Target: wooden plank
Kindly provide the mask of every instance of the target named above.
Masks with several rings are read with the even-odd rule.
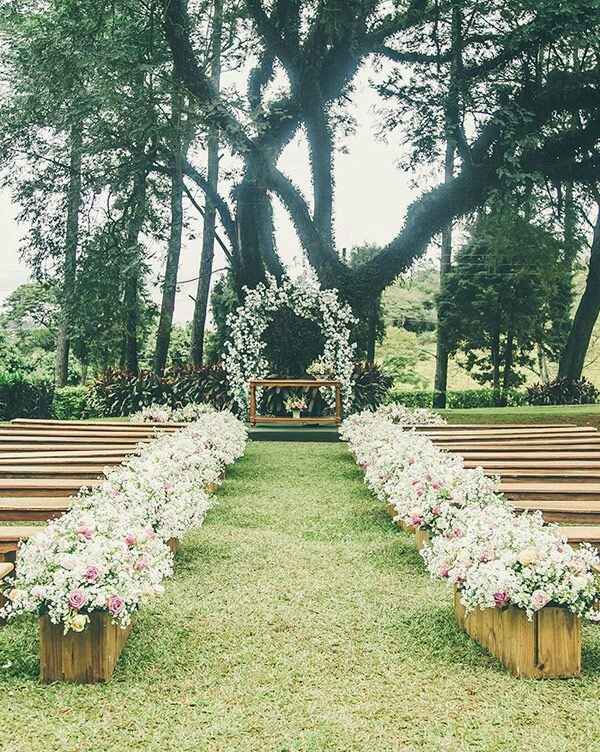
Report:
[[[576,484],[566,483],[532,483],[500,482],[500,489],[511,500],[519,500],[523,499],[534,500],[570,500],[575,501],[589,499],[600,499],[600,486],[596,483],[580,483]]]
[[[554,500],[516,500],[510,501],[516,511],[525,512],[541,511],[546,522],[567,525],[600,525],[600,502],[592,500],[582,501],[564,500],[560,501]]]
[[[569,525],[567,526],[561,527],[561,533],[567,536],[569,543],[576,545],[585,542],[595,546],[600,546],[600,526],[590,525]]]
[[[2,444],[0,441],[0,457],[7,453],[46,452],[54,453],[57,457],[62,452],[81,451],[95,452],[102,451],[121,451],[130,453],[138,451],[142,445],[129,445],[101,444],[71,443],[59,444],[55,443],[33,444],[29,443],[17,444]]]
[[[578,469],[545,468],[541,469],[529,468],[484,468],[489,475],[499,476],[503,480],[509,482],[513,480],[521,482],[544,482],[561,484],[566,483],[593,483],[598,484],[600,481],[600,470],[584,468]]]
[[[458,446],[468,448],[472,446],[479,446],[489,451],[501,447],[506,447],[514,449],[533,447],[545,448],[549,450],[553,447],[558,446],[574,449],[582,445],[593,447],[600,447],[600,435],[596,434],[592,435],[585,434],[580,436],[516,438],[512,437],[502,438],[496,438],[484,437],[471,440],[461,439],[453,439],[446,441],[433,440],[434,444],[442,448],[449,446]]]
[[[470,469],[478,467],[492,471],[496,469],[522,468],[527,469],[551,470],[558,469],[571,470],[580,469],[600,470],[600,453],[595,460],[590,459],[586,460],[567,460],[557,459],[553,460],[549,459],[539,460],[513,460],[509,459],[483,460],[469,459],[464,461],[464,467]]]
[[[125,629],[113,624],[111,615],[106,612],[97,612],[90,615],[90,622],[83,632],[77,633],[70,631],[65,635],[62,625],[54,625],[46,614],[39,618],[40,645],[40,678],[43,683],[64,682],[83,684],[105,682],[110,680],[119,657],[131,631],[131,625]]]
[[[28,498],[16,498],[4,499],[0,498],[0,521],[23,522],[44,521],[52,519],[60,516],[70,509],[72,502],[72,497],[37,498],[26,497]]]
[[[492,443],[462,443],[443,445],[437,445],[445,451],[455,453],[459,453],[465,455],[472,452],[490,452],[497,453],[525,451],[529,448],[539,452],[544,450],[548,453],[556,451],[565,452],[565,451],[592,452],[596,452],[600,451],[600,443],[595,441],[580,444],[576,441],[555,444],[551,441],[546,442],[531,441],[529,442],[514,442],[510,443],[506,442]]]
[[[530,622],[522,609],[513,608],[476,610],[467,615],[460,601],[460,595],[457,590],[454,597],[455,613],[459,626],[503,663],[512,674],[519,678],[563,678],[577,676],[581,673],[581,620],[565,609],[546,607],[535,614]]]
[[[478,430],[485,431],[492,429],[500,431],[505,430],[540,428],[568,428],[581,427],[573,423],[530,423],[526,424],[518,423],[472,424],[467,423],[459,424],[410,424],[405,427],[410,430],[416,430],[421,432],[465,430],[476,431]],[[597,430],[592,426],[583,426],[586,428],[591,428]]]
[[[454,431],[442,430],[443,431],[431,430],[424,433],[431,438],[436,438],[444,439],[452,437],[474,436],[476,437],[487,436],[516,437],[566,435],[572,435],[587,434],[596,435],[600,432],[594,427],[590,426],[574,426],[572,427],[558,427],[550,428],[546,427],[538,428],[508,429],[497,430],[494,426],[484,430],[480,429],[475,431],[466,429],[462,429]]]
[[[89,479],[84,480],[70,479],[10,479],[2,478],[0,481],[0,497],[12,497],[69,496],[76,492],[83,487],[95,487],[101,484],[101,480]]]
[[[104,472],[109,465],[108,463],[101,464],[81,465],[76,464],[66,465],[64,463],[57,465],[28,465],[24,464],[0,465],[0,479],[7,478],[22,479],[44,477],[49,479],[60,478],[96,479],[104,474]]]
[[[334,387],[340,383],[338,380],[296,379],[251,379],[249,383],[257,386],[258,387],[274,388],[283,387],[310,387],[314,388],[325,387]]]
[[[296,424],[337,424],[337,420],[335,416],[313,417],[303,417],[299,418],[287,417],[263,416],[257,415],[255,417],[255,423],[281,424],[285,423]]]
[[[49,441],[58,442],[77,442],[86,441],[102,443],[127,444],[135,443],[154,438],[154,435],[140,435],[135,432],[107,432],[91,431],[87,432],[61,431],[21,431],[0,429],[0,440],[4,442]]]
[[[157,422],[151,422],[137,423],[129,421],[118,421],[70,420],[36,419],[16,418],[11,420],[11,424],[20,425],[43,426],[67,426],[76,428],[81,427],[89,427],[91,426],[101,428],[118,428],[123,427],[128,429],[136,427],[154,427],[167,430],[176,430],[187,425],[185,422],[171,422],[167,423]]]
[[[44,529],[40,526],[0,526],[0,543],[12,543],[27,539]]]
[[[102,464],[118,464],[132,454],[131,452],[118,453],[114,452],[100,452],[86,451],[76,452],[41,452],[19,453],[0,453],[0,467],[16,464],[30,464],[50,466],[63,464],[73,462],[83,466]]]

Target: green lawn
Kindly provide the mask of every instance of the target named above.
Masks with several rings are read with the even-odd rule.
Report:
[[[453,409],[440,411],[450,423],[483,423],[487,424],[500,423],[571,423],[579,425],[592,425],[600,428],[600,404],[592,404],[590,405],[555,406],[533,406],[465,409]]]
[[[448,590],[426,577],[411,537],[398,531],[386,516],[382,504],[371,497],[343,444],[252,443],[245,458],[232,470],[220,494],[220,504],[199,532],[186,540],[178,556],[177,573],[163,598],[154,601],[141,613],[112,682],[104,686],[41,686],[37,680],[37,647],[34,623],[0,629],[0,749],[15,752],[110,752],[127,749],[163,752],[319,752],[462,751],[551,752],[596,750],[600,732],[600,628],[585,627],[583,680],[534,682],[515,680],[454,625]]]

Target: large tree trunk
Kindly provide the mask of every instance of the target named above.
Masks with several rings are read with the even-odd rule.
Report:
[[[216,208],[212,200],[206,195],[202,245],[197,291],[192,323],[190,360],[194,366],[202,366],[204,351],[204,338],[214,255]],[[222,27],[223,0],[215,0],[211,38],[211,81],[215,91],[220,91]],[[207,179],[209,187],[216,193],[218,186],[219,158],[219,129],[214,125],[209,130],[207,147],[208,153]]]
[[[436,338],[436,364],[434,384],[433,407],[441,409],[446,408],[446,400],[449,353],[447,343],[447,334],[444,319],[438,304],[438,316]],[[439,275],[440,283],[440,297],[443,297],[447,273],[451,272],[452,248],[452,224],[449,224],[442,232]],[[451,139],[446,142],[445,167],[445,182],[449,182],[453,178],[455,145]]]
[[[172,99],[172,120],[175,131],[173,142],[173,159],[171,183],[171,222],[160,315],[153,364],[154,372],[158,375],[162,375],[166,365],[170,341],[175,302],[182,237],[183,223],[183,167],[187,150],[187,146],[182,135],[183,110],[184,98],[180,85],[175,81]]]
[[[82,123],[78,123],[72,126],[70,133],[70,170],[67,203],[67,210],[63,281],[60,304],[61,308],[57,335],[55,359],[55,385],[60,388],[67,383],[70,345],[69,339],[72,322],[76,275],[79,217],[81,202],[81,181]]]
[[[141,280],[141,262],[139,244],[139,237],[143,226],[146,209],[146,185],[147,175],[145,155],[141,155],[134,176],[131,209],[127,228],[126,251],[127,266],[125,271],[124,294],[125,320],[124,365],[127,370],[135,374],[139,373],[138,350],[139,304],[139,296]]]
[[[582,372],[592,333],[600,311],[600,202],[597,203],[598,213],[595,225],[586,285],[575,315],[567,342],[560,359],[558,374],[559,378],[567,378],[573,380],[581,378]]]

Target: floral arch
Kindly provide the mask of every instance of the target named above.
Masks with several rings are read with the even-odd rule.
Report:
[[[270,321],[277,311],[287,306],[298,316],[316,322],[320,327],[325,343],[319,362],[329,377],[340,381],[344,408],[348,410],[352,403],[354,358],[356,345],[351,339],[351,331],[356,321],[349,306],[341,301],[336,289],[322,289],[314,274],[309,274],[294,280],[285,277],[280,285],[272,275],[254,289],[247,289],[244,304],[238,307],[227,319],[232,335],[226,345],[224,363],[228,376],[233,398],[240,410],[246,411],[248,407],[248,382],[252,379],[263,378],[269,374],[269,364],[264,355],[266,344],[263,337]]]

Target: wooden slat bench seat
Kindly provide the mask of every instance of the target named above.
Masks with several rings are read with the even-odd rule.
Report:
[[[40,497],[48,496],[52,497],[61,496],[69,496],[75,493],[82,487],[96,487],[103,481],[94,479],[64,479],[60,478],[54,479],[12,479],[0,478],[0,497]]]
[[[119,421],[100,421],[86,420],[84,421],[70,420],[34,419],[16,418],[11,421],[11,424],[29,426],[64,426],[76,428],[85,427],[109,428],[114,427],[118,428],[123,427],[128,429],[137,427],[150,428],[156,428],[168,430],[176,430],[187,425],[186,423],[178,422],[163,423],[161,422],[153,422],[137,423],[125,420]]]
[[[533,468],[484,468],[485,474],[499,476],[502,480],[520,482],[544,482],[560,484],[565,483],[600,483],[600,470],[586,467],[579,469],[565,469],[556,467],[539,469]]]
[[[414,429],[421,432],[466,430],[473,431],[486,431],[492,429],[500,431],[504,430],[554,428],[573,428],[578,426],[573,423],[538,423],[534,424],[510,423],[484,424],[474,424],[465,423],[461,424],[443,424],[439,425],[431,424],[424,424],[406,425],[408,429]],[[583,427],[588,429],[588,426]]]
[[[600,499],[600,483],[568,483],[526,482],[502,481],[500,487],[509,499],[548,500],[571,500]]]
[[[83,466],[102,464],[112,465],[120,463],[134,452],[118,452],[104,451],[98,452],[88,451],[76,452],[32,452],[0,453],[0,466],[30,464],[51,466],[52,465],[59,465],[72,462]]]
[[[67,443],[80,444],[84,443],[95,444],[104,444],[108,443],[116,445],[126,444],[135,444],[141,441],[145,441],[152,437],[113,432],[49,432],[45,433],[39,432],[30,432],[4,431],[0,428],[0,442],[7,444],[22,443]]]
[[[571,441],[554,443],[550,441],[524,441],[507,442],[463,443],[436,445],[442,450],[465,455],[472,452],[479,452],[496,453],[532,451],[587,452],[600,452],[600,441],[596,440],[582,443]]]
[[[66,437],[85,437],[89,436],[98,437],[103,437],[105,436],[131,439],[148,438],[153,438],[165,432],[153,428],[133,429],[110,429],[112,430],[94,428],[82,429],[84,428],[77,429],[68,427],[44,428],[31,428],[11,425],[0,428],[0,435],[5,436],[21,436],[25,437],[32,436]]]
[[[40,526],[32,526],[13,525],[9,526],[0,526],[0,559],[12,561],[18,547],[19,542],[27,539],[44,529]]]
[[[510,454],[506,453],[501,455],[485,453],[481,454],[476,453],[466,454],[464,462],[466,467],[482,466],[487,467],[538,467],[542,468],[547,467],[577,468],[581,467],[597,468],[600,464],[600,452],[578,453],[548,453],[536,453],[532,455],[525,453]]]
[[[53,453],[56,457],[60,452],[83,451],[123,451],[136,452],[142,445],[140,444],[127,445],[121,444],[113,444],[109,442],[102,444],[79,442],[54,443],[50,442],[40,443],[32,443],[28,441],[21,443],[2,443],[0,440],[0,457],[7,453],[21,453],[38,452]]]
[[[9,522],[23,522],[44,521],[52,519],[60,516],[70,509],[72,502],[72,497],[56,497],[52,498],[42,497],[25,497],[21,498],[0,498],[0,521]]]
[[[535,436],[531,437],[483,437],[459,438],[449,437],[445,440],[432,439],[433,443],[442,448],[449,446],[481,446],[489,450],[502,446],[518,448],[537,447],[545,447],[549,448],[560,445],[566,445],[574,449],[581,445],[592,446],[600,446],[600,434],[582,434],[580,435],[571,435],[544,437]]]
[[[590,525],[600,524],[600,501],[589,500],[579,501],[568,500],[566,501],[546,500],[515,500],[511,502],[516,511],[526,512],[541,511],[545,521],[550,523]]]
[[[538,439],[572,437],[600,437],[599,431],[592,427],[588,428],[583,427],[579,428],[559,429],[551,429],[543,430],[539,429],[523,431],[483,431],[429,432],[426,434],[433,442],[444,442],[456,440],[470,440],[501,439],[502,441],[514,439]]]
[[[51,465],[40,465],[24,464],[0,465],[0,478],[10,478],[19,479],[44,477],[49,478],[62,478],[95,479],[103,475],[105,470],[109,465],[109,463],[97,463],[88,465],[72,464],[66,464]]]
[[[568,525],[568,526],[561,527],[561,532],[566,535],[570,544],[575,545],[582,543],[588,543],[596,548],[600,547],[600,526],[594,525],[576,525],[572,526]]]

